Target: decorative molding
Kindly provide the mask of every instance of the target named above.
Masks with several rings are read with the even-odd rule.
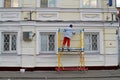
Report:
[[[14,7],[16,8],[0,8],[0,12],[7,12],[5,11],[10,12],[16,12],[20,11],[18,12],[25,11],[30,11],[43,12],[60,12],[58,11],[65,12],[78,12],[85,13],[89,12],[90,14],[90,12],[94,13],[98,12],[96,13],[108,12],[108,9],[108,8],[57,8],[59,7],[51,8],[39,8],[41,7],[34,8],[30,7],[32,8],[28,7],[21,7],[23,8],[19,7],[18,8]],[[109,10],[109,12],[115,12],[116,14],[117,10],[116,8],[112,8],[110,9]]]
[[[81,20],[84,21],[102,21],[102,14],[100,13],[82,13],[80,14],[81,16]]]
[[[21,19],[20,15],[22,14],[19,12],[1,12],[0,15],[0,20],[3,21],[8,20],[12,20],[17,21]]]
[[[56,12],[38,12],[37,16],[37,20],[57,20],[58,18],[58,13]]]

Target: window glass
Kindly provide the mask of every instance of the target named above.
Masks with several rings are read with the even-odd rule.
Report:
[[[4,0],[4,1],[5,6],[4,4],[5,8],[7,8],[11,7],[11,0]]]
[[[83,0],[83,6],[81,7],[86,8],[96,8],[97,6],[97,0]]]
[[[120,0],[116,0],[116,7],[120,7]]]
[[[41,8],[45,8],[48,7],[48,0],[41,0]]]
[[[55,7],[56,1],[57,0],[41,0],[40,4],[41,2],[40,6],[41,5],[40,7],[43,8],[51,7]]]
[[[18,7],[18,0],[12,0],[13,2],[13,7]]]
[[[97,32],[94,33],[90,32],[92,33],[88,32],[90,33],[86,32],[85,35],[85,50],[88,51],[99,51],[99,43],[98,45],[99,41],[99,33]]]
[[[55,7],[55,0],[49,0],[49,7]]]

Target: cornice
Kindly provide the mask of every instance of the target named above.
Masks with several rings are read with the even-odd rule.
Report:
[[[119,23],[118,22],[106,21],[17,21],[7,22],[3,21],[5,22],[0,22],[0,26],[3,26],[1,27],[6,26],[15,26],[13,27],[20,26],[31,26],[42,27],[40,26],[45,27],[64,27],[70,25],[68,24],[72,24],[77,27],[119,27]]]
[[[18,8],[0,8],[0,12],[9,12],[13,11],[17,12],[28,11],[43,12],[77,12],[88,13],[86,12],[92,13],[96,13],[109,12],[115,12],[116,14],[117,10],[116,8],[33,8],[23,7],[25,8],[20,7]]]

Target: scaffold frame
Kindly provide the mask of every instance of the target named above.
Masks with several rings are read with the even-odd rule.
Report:
[[[65,48],[65,51],[62,52],[61,49],[61,41],[60,43],[61,37],[61,33],[63,33],[64,29],[58,29],[58,53],[57,51],[58,59],[58,68],[57,66],[56,70],[59,71],[63,70],[61,71],[66,70],[71,70],[69,71],[74,70],[88,70],[88,68],[86,68],[85,62],[85,58],[84,45],[84,29],[77,29],[74,31],[78,34],[80,34],[80,42],[79,40],[80,43],[79,48],[71,48],[69,53]],[[65,54],[62,53],[65,52],[68,54],[66,55],[72,55],[72,53],[77,52],[77,55],[78,53],[80,57],[79,58],[80,62],[79,60],[79,65],[75,68],[68,68],[63,66],[61,60],[61,56]]]

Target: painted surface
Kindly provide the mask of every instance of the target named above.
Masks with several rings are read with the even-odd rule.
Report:
[[[80,6],[80,0],[59,0],[59,7],[68,8],[79,8]]]
[[[18,40],[20,40],[18,47],[19,48],[18,52],[19,53],[14,55],[6,54],[2,54],[1,46],[0,47],[0,66],[9,66],[36,67],[56,67],[58,63],[57,58],[57,54],[52,55],[48,54],[40,54],[39,51],[38,43],[39,41],[39,35],[40,31],[55,31],[57,35],[57,29],[60,28],[65,28],[65,27],[68,23],[63,22],[62,24],[58,22],[59,23],[54,23],[49,24],[49,22],[44,23],[44,22],[41,24],[33,21],[22,21],[17,24],[17,27],[15,27],[16,25],[8,23],[0,25],[0,43],[2,39],[1,35],[3,31],[16,31],[19,33],[19,37]],[[72,23],[77,25],[77,27],[75,26],[76,29],[78,29],[84,26],[85,28],[85,30],[95,31],[96,30],[100,30],[102,35],[100,36],[101,42],[102,43],[103,41],[103,45],[100,47],[103,48],[100,54],[95,54],[89,53],[85,54],[86,62],[86,66],[117,66],[118,64],[118,49],[117,36],[116,32],[117,28],[111,28],[114,27],[114,26],[110,24],[99,27],[96,26],[92,27],[91,24],[84,24],[84,23],[80,26],[78,27],[79,24],[74,23]],[[102,14],[96,13],[98,14],[92,13],[81,13],[83,14],[81,18],[80,11],[76,12],[68,11],[69,12],[61,11],[53,15],[58,17],[54,17],[54,20],[62,20],[66,21],[73,20],[80,20],[87,21],[87,19],[95,18],[92,20],[102,20],[109,21],[109,20],[106,19],[106,16],[110,17],[110,21],[111,21],[111,13],[106,13]],[[64,55],[61,57],[62,63],[65,66],[75,66],[79,65],[80,61],[79,60],[79,55],[75,54],[77,55]],[[80,3],[79,0],[60,0],[59,7],[66,8],[79,8]],[[31,31],[36,34],[32,41],[24,41],[23,38],[23,32],[25,32],[26,31]],[[23,0],[22,2],[22,6],[25,7],[35,7],[36,1],[37,0]],[[29,12],[17,12],[17,14],[11,14],[14,16],[18,15],[18,17],[15,17],[19,20],[21,18],[23,19],[21,20],[25,20],[25,18],[29,18]],[[71,42],[71,46],[75,47],[78,45],[79,35],[75,35],[72,40],[74,40]],[[36,16],[39,16],[39,14],[35,12],[32,14],[32,18],[33,20],[37,18]],[[50,14],[46,14],[45,17],[47,16],[47,17],[51,16],[51,11]],[[53,17],[51,17],[50,20],[53,20]],[[64,38],[61,38],[61,44],[63,39]],[[37,19],[42,20],[40,17]],[[55,25],[57,24],[57,26],[52,26],[55,24]],[[0,13],[1,14],[2,14],[2,10]],[[42,15],[42,11],[39,12],[39,13],[41,12]],[[108,27],[108,26],[112,26],[112,27]],[[10,19],[9,17],[8,21]],[[11,26],[15,25],[14,26],[14,27]],[[61,35],[62,37],[64,36],[62,35]],[[21,13],[22,15],[19,14]],[[93,17],[90,16],[92,15]],[[96,22],[95,24],[97,25]],[[9,13],[8,15],[10,15]],[[2,17],[1,15],[0,17]],[[105,4],[104,5],[105,7]],[[44,11],[43,12],[44,14]],[[85,26],[86,25],[88,26]],[[57,42],[57,39],[56,40]],[[1,42],[0,44],[1,45]],[[57,46],[57,43],[56,44]]]

